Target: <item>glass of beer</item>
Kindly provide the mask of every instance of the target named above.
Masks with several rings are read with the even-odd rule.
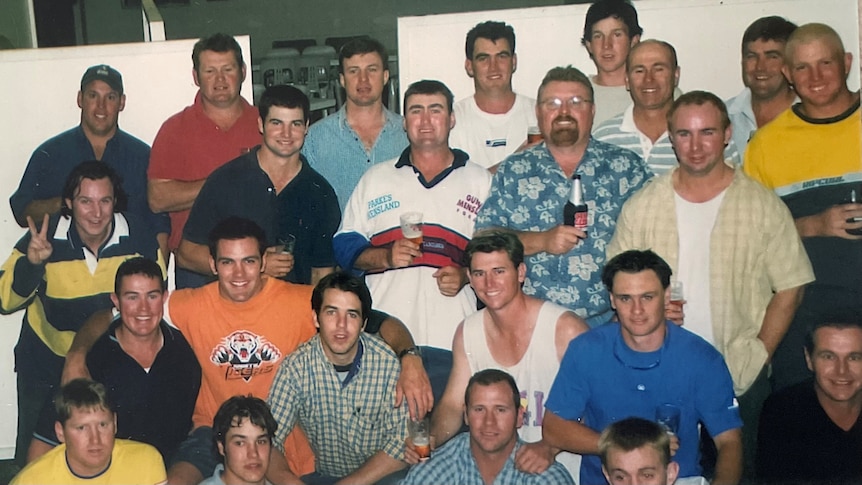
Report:
[[[276,252],[287,254],[293,254],[295,246],[296,240],[295,236],[291,234],[288,234],[283,237],[277,239]]]
[[[400,222],[401,228],[404,238],[413,242],[421,247],[423,240],[422,226],[423,224],[423,214],[420,212],[407,212],[400,215]]]
[[[675,304],[682,305],[684,298],[684,294],[683,283],[680,281],[672,281],[670,287],[670,301]]]
[[[421,461],[427,460],[430,456],[430,423],[427,416],[418,420],[410,419],[408,423],[409,434],[415,450],[419,456]]]
[[[527,134],[527,144],[532,145],[542,141],[543,137],[540,130],[538,126],[529,126]]]
[[[662,426],[668,434],[677,434],[679,430],[681,415],[681,409],[676,405],[668,403],[664,403],[656,406],[656,422]]]

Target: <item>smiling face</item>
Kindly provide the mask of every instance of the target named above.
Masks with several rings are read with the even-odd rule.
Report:
[[[112,228],[114,208],[116,201],[114,197],[113,185],[109,177],[95,180],[82,178],[73,199],[66,199],[65,203],[71,210],[75,227],[82,241],[89,247],[98,247],[107,240]]]
[[[629,90],[636,108],[646,110],[669,110],[673,100],[674,90],[679,80],[679,67],[675,65],[672,54],[666,46],[657,42],[645,41],[633,48],[626,76],[626,85]]]
[[[381,101],[385,85],[389,79],[389,71],[385,69],[380,55],[376,52],[368,52],[354,55],[343,60],[343,71],[340,75],[340,81],[346,92],[348,103],[358,106],[371,106]]]
[[[227,485],[234,485],[263,484],[268,466],[271,447],[271,439],[265,430],[251,422],[249,418],[235,417],[225,436],[224,443],[217,442],[219,452],[224,458],[225,469],[221,477],[223,482]]]
[[[77,104],[81,111],[81,125],[87,135],[102,137],[112,136],[117,129],[119,113],[124,109],[126,98],[103,81],[95,80],[87,84],[77,95]]]
[[[563,147],[588,142],[595,112],[595,106],[591,98],[589,89],[581,83],[565,81],[551,81],[542,88],[536,107],[537,119],[541,133],[549,146],[558,146]],[[582,101],[576,106],[572,105],[570,101],[576,97]],[[561,100],[559,104],[554,104],[553,100]]]
[[[626,451],[615,447],[610,448],[607,453],[607,466],[603,466],[603,472],[610,485],[672,485],[676,479],[678,472],[678,464],[674,461],[665,466],[662,462],[659,452],[651,446],[644,446],[630,451]]]
[[[223,239],[218,241],[215,261],[211,256],[210,261],[211,269],[218,277],[219,290],[220,296],[230,301],[239,303],[247,301],[260,292],[263,287],[262,273],[263,269],[263,264],[258,241],[250,237],[235,240]]]
[[[805,351],[806,361],[810,370],[814,371],[815,381],[815,390],[821,403],[862,403],[862,329],[855,327],[845,328],[825,326],[815,330],[813,342],[814,346],[811,352]]]
[[[657,275],[653,270],[645,270],[637,273],[618,272],[613,278],[613,289],[610,295],[612,306],[616,311],[618,316],[624,341],[633,350],[645,352],[657,350],[663,343],[666,328],[665,311],[665,305],[669,298]]]
[[[449,112],[446,96],[442,94],[412,94],[406,101],[406,107],[404,119],[404,126],[411,146],[426,147],[431,148],[448,146],[449,133],[455,125],[455,119],[454,114]]]
[[[494,41],[479,37],[474,43],[473,58],[465,60],[465,69],[467,73],[474,81],[474,87],[477,92],[512,91],[512,76],[517,66],[517,56],[513,54],[506,38]]]
[[[357,351],[360,334],[365,324],[365,319],[362,313],[362,305],[359,297],[354,293],[334,288],[329,288],[324,291],[322,302],[319,313],[313,313],[315,324],[319,330],[320,340],[325,354],[329,361],[336,365],[348,365],[352,363]]]
[[[302,108],[292,108],[277,106],[270,106],[266,120],[258,119],[259,128],[263,135],[263,149],[279,158],[288,158],[298,155],[303,145],[307,132],[308,124],[304,117]]]
[[[789,89],[787,81],[782,72],[785,65],[784,59],[785,43],[774,40],[757,40],[746,43],[743,49],[742,66],[742,77],[744,85],[751,90],[752,98],[762,100],[769,100]]]
[[[787,64],[784,68],[785,75],[792,84],[801,100],[807,115],[817,118],[836,116],[848,108],[851,101],[846,83],[846,79],[851,67],[852,57],[851,53],[844,53],[842,47],[833,39],[826,36],[805,41],[795,41],[788,48]]]
[[[469,427],[471,449],[475,455],[480,453],[487,454],[509,454],[514,447],[517,435],[517,431],[523,420],[523,409],[516,407],[513,401],[513,392],[510,386],[505,382],[497,382],[487,385],[475,383],[471,388],[465,411],[465,422]]]
[[[119,294],[112,294],[111,298],[115,306],[119,310],[123,330],[128,332],[137,337],[145,337],[157,332],[163,313],[164,293],[161,280],[142,274],[133,274],[122,277]]]
[[[670,125],[670,139],[678,160],[681,171],[690,176],[705,176],[716,173],[724,167],[724,158],[725,146],[729,143],[731,136],[731,127],[722,128],[722,120],[720,110],[710,103],[705,103],[700,105],[692,104],[679,106],[674,113]]]
[[[205,50],[200,53],[198,70],[193,70],[194,83],[199,87],[202,100],[208,104],[223,108],[231,106],[239,100],[241,85],[245,78],[246,71],[244,66],[240,66],[233,51],[221,52]]]
[[[592,27],[590,36],[585,45],[593,60],[599,73],[613,73],[624,70],[626,59],[630,50],[640,39],[639,35],[630,38],[626,24],[618,18],[609,17],[595,23]]]
[[[101,407],[94,408],[73,408],[69,417],[64,423],[55,422],[55,431],[59,440],[66,444],[66,459],[71,470],[76,474],[83,477],[91,477],[104,471],[110,464],[116,430],[116,419],[115,414]]]
[[[475,291],[478,298],[491,310],[498,310],[509,304],[521,291],[521,284],[525,281],[526,267],[523,262],[516,268],[506,252],[502,249],[491,253],[477,252],[473,255],[470,265],[469,280],[471,285]]]

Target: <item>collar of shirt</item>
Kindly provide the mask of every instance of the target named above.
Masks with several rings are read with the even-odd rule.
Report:
[[[54,233],[54,241],[65,240],[74,248],[83,248],[84,246],[79,234],[75,228],[71,217],[60,216],[57,227]],[[106,241],[99,248],[100,253],[105,248],[120,243],[120,238],[129,236],[129,226],[127,221],[123,215],[119,213],[114,213],[111,233]]]
[[[420,182],[425,188],[431,188],[444,179],[454,170],[458,168],[464,167],[469,159],[469,155],[461,150],[453,148],[449,148],[455,157],[451,165],[445,169],[431,180],[427,181],[418,169],[413,166],[411,159],[411,148],[408,146],[402,153],[395,165],[396,168],[411,167],[417,175]]]

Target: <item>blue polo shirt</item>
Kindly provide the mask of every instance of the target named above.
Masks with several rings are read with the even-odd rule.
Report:
[[[723,358],[713,346],[693,333],[670,322],[666,322],[667,332],[662,348],[653,352],[636,352],[623,341],[620,324],[613,322],[593,329],[573,340],[565,353],[545,408],[566,420],[576,420],[598,432],[613,423],[628,417],[639,417],[654,421],[656,406],[670,402],[681,409],[679,432],[680,447],[673,459],[680,464],[680,477],[700,476],[698,422],[703,422],[712,437],[733,428],[741,428],[742,424],[734,397],[732,380]],[[605,483],[599,457],[595,455],[583,455],[580,483],[589,484]]]

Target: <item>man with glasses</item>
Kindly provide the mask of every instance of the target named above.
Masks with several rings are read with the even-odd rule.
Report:
[[[620,210],[624,202],[653,175],[642,159],[632,152],[594,139],[590,135],[595,112],[593,90],[588,78],[575,67],[555,67],[547,73],[538,90],[536,114],[544,142],[509,157],[501,163],[493,180],[490,194],[476,219],[476,230],[492,227],[507,228],[516,232],[524,245],[528,271],[524,287],[525,294],[549,300],[573,310],[592,327],[608,320],[612,313],[607,291],[602,285],[600,272],[605,260],[605,248],[613,235]],[[563,224],[563,212],[572,187],[574,174],[580,177],[588,211],[588,226],[583,229]]]

